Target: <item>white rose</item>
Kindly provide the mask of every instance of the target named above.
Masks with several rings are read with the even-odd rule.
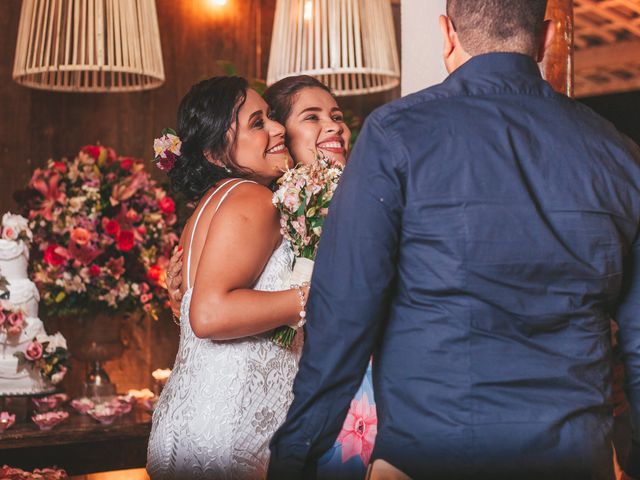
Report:
[[[66,350],[67,348],[67,344],[66,340],[63,335],[58,331],[55,335],[48,336],[47,340],[49,341],[47,348],[47,353],[53,353],[56,349],[56,348],[60,347]]]
[[[15,215],[8,212],[3,215],[2,222],[3,230],[13,232],[11,236],[12,238],[4,237],[12,240],[18,237],[21,232],[25,232],[30,241],[32,238],[32,234],[29,228],[28,220],[20,215]]]
[[[61,382],[66,374],[67,369],[64,369],[52,375],[51,380],[51,382],[55,385]]]

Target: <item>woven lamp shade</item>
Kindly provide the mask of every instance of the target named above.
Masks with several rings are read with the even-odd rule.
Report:
[[[392,89],[399,84],[400,72],[391,5],[389,0],[277,0],[267,79],[269,85],[285,77],[302,74],[314,76],[328,86],[339,96],[373,93]]]
[[[23,0],[17,40],[13,77],[16,82],[29,87],[57,91],[90,92],[122,92],[146,90],[160,86],[165,80],[155,0]]]

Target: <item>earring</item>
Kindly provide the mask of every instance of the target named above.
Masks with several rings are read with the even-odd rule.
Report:
[[[227,166],[224,167],[225,172],[229,174],[232,173],[232,170]]]

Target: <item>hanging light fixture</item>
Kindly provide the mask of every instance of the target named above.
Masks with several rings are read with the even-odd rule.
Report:
[[[23,0],[19,26],[13,74],[14,81],[26,86],[45,90],[83,92],[122,92],[152,89],[163,84],[165,79],[155,0]]]
[[[330,87],[336,95],[343,96],[378,92],[392,89],[399,84],[400,71],[391,6],[389,0],[277,0],[267,79],[269,85],[281,79],[292,75],[307,74],[315,77]]]

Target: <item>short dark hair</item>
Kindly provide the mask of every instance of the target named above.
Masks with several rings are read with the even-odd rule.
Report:
[[[297,94],[304,88],[319,88],[333,95],[331,89],[315,78],[307,75],[298,75],[284,78],[274,83],[264,92],[263,97],[270,109],[270,115],[272,119],[283,125],[285,125],[291,113],[293,103]]]
[[[493,52],[514,52],[535,55],[543,29],[547,0],[447,0],[447,14],[453,23],[461,43],[465,50],[471,55],[476,55]]]
[[[169,175],[173,190],[181,193],[190,201],[197,201],[214,185],[224,178],[246,176],[232,158],[231,151],[235,142],[235,135],[229,133],[233,125],[237,126],[238,112],[246,100],[247,91],[249,87],[247,80],[240,77],[213,77],[194,85],[182,100],[178,108],[177,133],[182,143],[181,153]],[[206,157],[204,152],[209,152],[215,158],[223,162],[223,166],[213,164]]]

